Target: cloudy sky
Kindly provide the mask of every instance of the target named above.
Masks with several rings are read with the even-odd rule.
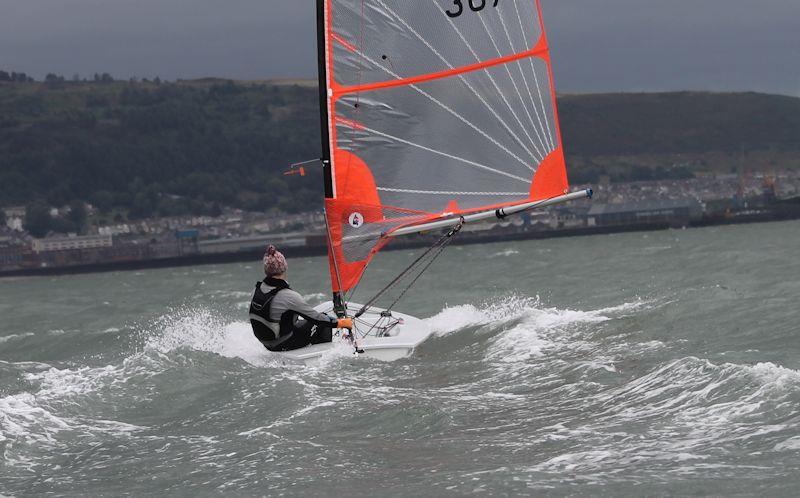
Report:
[[[69,76],[108,72],[119,78],[160,76],[169,79],[213,76],[241,79],[315,77],[316,68],[314,0],[0,0],[0,69],[28,72],[40,79],[49,71]],[[560,91],[646,91],[691,89],[704,90],[752,90],[800,96],[800,0],[543,0],[546,21],[555,60],[557,85]]]

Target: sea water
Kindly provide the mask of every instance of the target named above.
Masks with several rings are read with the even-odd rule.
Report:
[[[261,272],[260,262],[132,272],[0,280],[0,495],[346,495],[350,496],[743,494],[796,495],[800,475],[800,223],[793,222],[452,247],[397,308],[425,319],[436,334],[407,359],[385,364],[342,351],[311,367],[285,366],[253,338],[246,320],[247,304]],[[328,297],[326,258],[290,259],[290,281],[314,304]],[[411,251],[381,253],[358,292],[362,300],[381,287],[414,256]]]

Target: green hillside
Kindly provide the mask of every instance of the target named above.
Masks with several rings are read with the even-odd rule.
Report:
[[[34,83],[0,83],[0,205],[23,204],[38,199],[57,206],[78,199],[91,201],[104,207],[116,206],[130,211],[131,217],[213,211],[221,204],[255,210],[303,211],[319,205],[320,173],[311,167],[312,178],[283,177],[290,162],[320,156],[318,105],[314,91],[306,87],[245,84],[211,80],[184,83],[72,82]]]
[[[750,93],[682,93],[577,95],[561,97],[559,103],[565,146],[570,164],[571,178],[576,181],[596,181],[599,174],[609,174],[616,180],[654,179],[665,176],[683,176],[710,171],[766,170],[800,168],[800,98]]]
[[[223,205],[263,211],[278,209],[291,212],[320,208],[321,186],[319,168],[308,168],[310,176],[282,176],[291,162],[319,157],[317,88],[307,83],[240,83],[217,80],[181,82],[117,82],[102,76],[91,82],[69,82],[53,76],[48,82],[0,81],[0,205],[28,204],[37,200],[56,207],[77,200],[89,201],[106,211],[117,210],[131,217],[215,212]],[[800,168],[800,98],[754,94],[674,93],[670,94],[623,94],[563,96],[560,100],[561,119],[572,179],[576,182],[595,181],[604,173],[616,180],[626,180],[690,176],[701,170],[733,170],[744,165],[750,168]]]

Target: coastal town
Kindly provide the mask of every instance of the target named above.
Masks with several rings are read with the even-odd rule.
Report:
[[[10,206],[2,209],[4,222],[0,228],[0,275],[35,275],[247,260],[258,257],[267,242],[279,245],[291,256],[323,255],[327,247],[324,216],[321,211],[296,214],[250,212],[237,209],[222,209],[218,216],[177,216],[105,223],[92,222],[97,209],[87,203],[88,228],[82,233],[49,233],[43,237],[34,237],[27,231],[26,208]],[[781,171],[773,174],[708,174],[689,179],[622,183],[612,183],[605,177],[596,185],[575,185],[575,189],[594,188],[594,199],[530,213],[516,218],[466,227],[456,243],[472,243],[511,238],[518,239],[584,235],[625,231],[648,230],[800,218],[800,172]],[[421,235],[404,239],[392,245],[403,248],[427,245],[431,235]],[[50,217],[67,216],[71,207],[51,207]]]

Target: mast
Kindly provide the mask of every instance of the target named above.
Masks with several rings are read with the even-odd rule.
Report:
[[[323,166],[324,186],[326,198],[333,198],[333,186],[331,166],[330,133],[329,127],[327,65],[327,58],[326,53],[327,49],[326,36],[326,9],[325,4],[326,0],[317,0],[317,39],[318,61],[318,84],[319,88],[321,136],[321,159]]]
[[[334,198],[331,156],[329,109],[327,58],[327,38],[326,34],[327,28],[326,5],[327,0],[317,0],[317,38],[319,99],[321,142],[321,160],[323,167],[324,189],[326,199]],[[333,292],[334,310],[339,317],[345,317],[346,309],[341,292]],[[329,257],[333,260],[333,264],[337,265],[333,252],[334,248],[326,213],[326,236],[329,248]]]

